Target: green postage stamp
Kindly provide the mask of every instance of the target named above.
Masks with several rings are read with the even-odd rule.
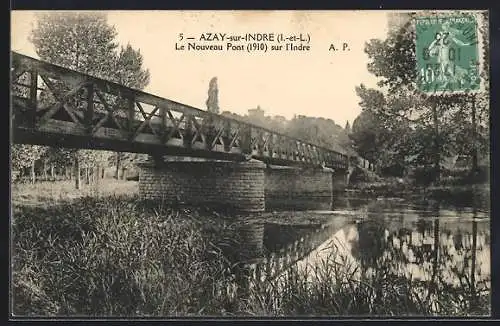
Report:
[[[471,14],[448,16],[425,16],[416,18],[416,50],[417,82],[419,90],[426,93],[435,92],[452,92],[450,93],[476,91],[480,90],[478,24],[475,16]]]

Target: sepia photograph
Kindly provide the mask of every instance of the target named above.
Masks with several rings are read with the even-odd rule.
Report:
[[[286,317],[290,318],[329,317],[389,318],[398,317],[491,317],[489,12],[484,10],[297,10],[210,11],[176,10],[42,11],[12,10],[11,15],[10,70],[10,318],[99,318]]]

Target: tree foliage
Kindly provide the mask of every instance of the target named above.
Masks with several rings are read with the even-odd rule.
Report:
[[[380,147],[380,134],[383,130],[383,128],[376,116],[369,111],[364,111],[353,121],[352,131],[349,136],[353,141],[355,149],[361,156],[370,161],[378,160],[377,153],[378,153],[377,148]]]
[[[57,12],[53,13],[37,13],[35,26],[31,33],[30,38],[40,59],[58,65],[97,77],[107,79],[116,74],[117,55],[115,51],[118,45],[114,40],[117,32],[113,26],[108,25],[106,15],[102,13],[86,12]],[[74,160],[78,159],[81,165],[85,166],[97,160],[100,155],[97,151],[92,152],[67,149],[63,156],[70,157]]]
[[[116,49],[119,45],[114,41],[117,34],[115,28],[107,23],[107,17],[105,13],[87,12],[56,12],[52,13],[39,13],[36,17],[36,23],[30,38],[35,47],[36,52],[40,58],[54,64],[102,78],[108,79],[112,74],[116,60]]]
[[[357,154],[352,147],[351,141],[346,130],[337,124],[333,120],[320,117],[310,117],[302,115],[297,115],[289,120],[282,116],[269,116],[265,114],[265,110],[258,106],[255,108],[249,109],[247,115],[242,116],[228,111],[222,112],[222,115],[226,116],[257,125],[270,130],[277,132],[321,146],[333,150],[353,156],[356,156]]]
[[[350,134],[351,132],[351,127],[349,121],[347,121],[345,126],[344,128],[347,134]]]
[[[115,65],[113,79],[118,83],[131,88],[142,90],[149,84],[150,78],[150,74],[148,69],[144,69],[143,64],[143,58],[139,50],[133,49],[131,45],[128,43],[126,47],[122,47],[118,55]]]
[[[41,146],[35,145],[13,144],[11,148],[11,162],[13,169],[20,170],[29,167],[44,154],[44,148]]]
[[[429,97],[419,92],[416,86],[417,77],[415,55],[415,30],[413,22],[414,13],[392,13],[399,16],[400,23],[390,27],[386,40],[373,39],[365,44],[365,51],[370,60],[367,67],[369,72],[379,78],[378,85],[379,89],[370,89],[361,84],[355,91],[360,98],[361,114],[353,123],[351,138],[354,142],[355,148],[368,158],[374,159],[380,168],[396,165],[402,165],[406,167],[435,165],[438,169],[450,157],[462,155],[471,155],[473,148],[478,148],[483,154],[487,154],[488,124],[488,90],[478,94],[435,94]],[[483,34],[483,41],[487,49],[487,13],[484,13],[479,29]],[[474,100],[475,104],[476,125],[473,126],[471,118]],[[484,51],[484,68],[488,68],[488,50]],[[477,139],[476,145],[470,140]],[[488,71],[483,68],[483,75]],[[488,77],[484,76],[485,82]]]
[[[150,78],[149,70],[143,68],[143,58],[139,50],[133,49],[131,45],[127,44],[126,48],[122,46],[115,63],[115,73],[113,76],[114,81],[131,88],[142,90],[149,84]],[[133,153],[120,152],[116,152],[112,158],[108,159],[108,162],[116,167],[115,176],[118,180],[121,172],[122,177],[126,177],[124,171],[134,167],[137,160],[137,154]]]
[[[219,113],[218,91],[217,77],[213,77],[209,82],[208,97],[206,101],[207,110],[210,112],[215,113]]]

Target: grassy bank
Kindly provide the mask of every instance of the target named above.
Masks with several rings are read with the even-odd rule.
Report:
[[[12,184],[12,203],[20,205],[37,205],[50,206],[80,198],[88,197],[115,196],[126,196],[133,197],[138,195],[138,182],[109,179],[104,179],[98,184],[91,184],[89,185],[82,183],[81,189],[76,190],[74,181],[69,180],[53,182],[38,182],[34,184],[24,183]]]
[[[210,294],[220,281],[219,273],[224,270],[224,266],[216,264],[224,260],[212,259],[218,255],[212,244],[219,241],[224,228],[230,229],[230,225],[222,219],[186,209],[175,210],[164,207],[151,207],[142,202],[123,197],[115,196],[104,199],[86,198],[47,208],[37,207],[15,206],[13,226],[14,242],[13,262],[14,298],[15,312],[20,314],[121,315],[168,315],[196,313],[204,308],[213,308],[219,311],[225,302],[218,302],[219,298]]]
[[[13,209],[13,289],[14,311],[15,315],[156,316],[214,315],[219,316],[243,315],[248,316],[259,315],[278,316],[301,315],[431,315],[435,308],[417,282],[395,276],[382,270],[373,275],[360,278],[354,277],[357,268],[332,251],[330,258],[314,274],[312,281],[309,273],[295,268],[281,277],[272,281],[252,279],[245,291],[233,291],[235,281],[228,268],[232,264],[225,259],[222,251],[238,242],[235,230],[237,222],[231,217],[211,211],[170,207],[141,201],[129,193],[135,183],[131,183],[129,188],[115,185],[113,194],[102,197],[61,198],[64,190],[53,190],[57,198],[52,202],[37,191],[14,194],[13,199],[24,198],[24,203],[15,201]],[[441,309],[439,314],[489,314],[487,294],[472,291],[464,286],[459,295],[452,291],[444,291],[437,300]],[[41,199],[45,205],[25,205],[27,201],[35,202]],[[470,305],[472,296],[481,304]]]

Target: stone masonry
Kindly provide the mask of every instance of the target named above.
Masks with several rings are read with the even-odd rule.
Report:
[[[246,212],[257,212],[265,210],[264,175],[265,164],[259,161],[253,160],[246,162],[210,161],[175,161],[156,163],[149,162],[142,164],[139,176],[139,191],[141,198],[156,200],[164,200],[168,202],[201,205],[218,205]]]
[[[162,200],[172,203],[221,206],[245,212],[260,212],[265,210],[266,200],[271,207],[273,202],[290,202],[303,199],[328,198],[345,188],[346,176],[345,171],[335,171],[324,168],[300,168],[268,166],[257,160],[242,162],[199,160],[195,161],[181,160],[172,160],[157,162],[149,161],[141,164],[139,179],[139,190],[141,198],[153,200]]]
[[[306,169],[283,167],[268,167],[265,172],[266,176],[265,183],[265,187],[266,199],[287,199],[292,200],[298,198],[330,197],[332,194],[332,171],[328,169]]]

